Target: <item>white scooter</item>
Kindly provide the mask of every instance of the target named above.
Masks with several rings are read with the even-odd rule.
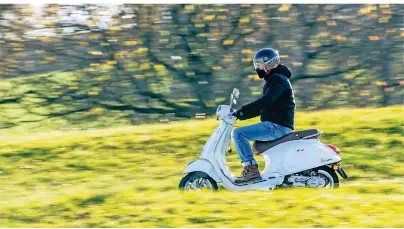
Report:
[[[219,105],[216,113],[217,119],[222,121],[210,137],[202,150],[199,160],[191,161],[183,172],[187,174],[180,182],[179,188],[184,191],[207,189],[213,191],[218,189],[217,183],[221,183],[226,189],[233,190],[272,190],[276,188],[299,187],[326,188],[337,188],[339,185],[339,181],[336,171],[345,179],[348,177],[338,163],[341,161],[339,149],[330,144],[324,144],[320,142],[319,138],[321,134],[317,129],[293,132],[281,138],[271,141],[255,141],[253,145],[254,153],[263,155],[265,162],[265,168],[261,174],[262,180],[251,183],[235,184],[235,176],[232,175],[227,165],[225,155],[226,151],[231,152],[229,145],[229,140],[233,125],[237,119],[232,114],[233,111],[232,104],[236,104],[236,98],[239,98],[239,90],[234,88],[230,100],[230,106],[226,105]]]

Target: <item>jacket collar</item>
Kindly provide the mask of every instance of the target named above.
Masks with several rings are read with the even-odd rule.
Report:
[[[271,75],[276,74],[281,74],[285,76],[289,79],[290,78],[292,73],[291,73],[290,69],[286,66],[282,64],[279,64],[276,68],[272,69],[266,77],[264,78],[266,81],[270,79],[271,77]]]

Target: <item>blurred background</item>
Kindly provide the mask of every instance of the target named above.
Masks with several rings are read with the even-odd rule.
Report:
[[[123,124],[139,124],[147,122],[162,122],[199,117],[213,114],[218,104],[228,103],[228,98],[233,86],[241,90],[241,104],[251,101],[260,95],[263,83],[257,77],[252,64],[252,58],[255,52],[264,47],[272,47],[279,50],[282,62],[293,70],[292,81],[298,110],[310,110],[349,107],[376,107],[404,103],[404,67],[404,5],[398,5],[164,5],[33,5],[0,5],[0,128],[5,129],[16,127],[22,124],[33,129],[55,124],[58,128],[85,127],[99,127]]]
[[[404,227],[404,27],[404,5],[235,5],[49,5],[33,4],[28,5],[0,5],[0,227],[271,227]],[[219,123],[213,116],[217,105],[227,104],[233,87],[239,88],[241,94],[236,107],[260,97],[264,82],[257,77],[252,62],[254,53],[265,46],[279,49],[282,62],[294,71],[291,80],[295,93],[297,108],[295,130],[317,128],[322,131],[321,143],[331,143],[341,149],[341,165],[350,177],[336,190],[291,189],[270,191],[231,192],[220,188],[218,193],[199,192],[181,195],[177,189],[183,170],[189,162],[196,159],[204,144]],[[225,156],[233,175],[239,175],[242,169],[236,152]],[[236,122],[236,127],[259,122],[259,118]],[[256,156],[260,169],[264,168],[262,157]]]

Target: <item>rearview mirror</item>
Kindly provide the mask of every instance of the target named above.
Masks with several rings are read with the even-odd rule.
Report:
[[[239,89],[235,88],[234,87],[232,94],[234,97],[238,99],[239,97],[239,93],[240,95]]]

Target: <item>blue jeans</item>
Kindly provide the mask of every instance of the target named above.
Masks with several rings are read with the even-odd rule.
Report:
[[[267,121],[259,123],[234,129],[231,137],[243,166],[248,165],[253,165],[257,164],[254,159],[252,150],[250,146],[249,141],[253,141],[257,140],[264,141],[274,140],[279,138],[292,132],[292,129]]]

